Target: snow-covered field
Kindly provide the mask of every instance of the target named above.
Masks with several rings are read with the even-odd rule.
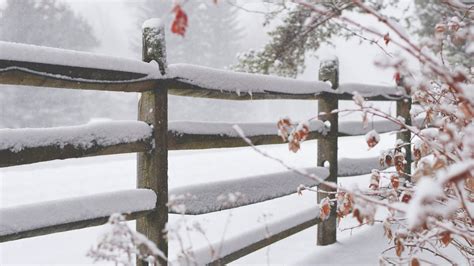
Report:
[[[22,204],[80,196],[131,188],[135,188],[135,154],[119,155],[40,163],[31,165],[0,169],[1,179],[1,207],[9,207]],[[197,222],[203,227],[214,248],[218,250],[221,240],[235,238],[246,232],[258,232],[265,233],[265,226],[286,217],[314,208],[315,195],[307,192],[302,196],[292,195],[274,200],[226,211],[196,216],[170,215],[171,234],[170,257],[175,258],[181,250],[175,237],[180,234],[185,243],[196,249],[205,248],[208,244],[199,232],[190,232],[188,239],[184,225],[191,225]],[[278,172],[284,170],[282,166],[246,148],[190,151],[170,151],[169,181],[171,189],[192,184],[200,184],[216,181],[229,180],[248,176]],[[0,265],[22,263],[30,264],[87,264],[93,262],[84,255],[97,239],[104,227],[95,227],[80,230],[4,243],[0,245]],[[316,229],[313,227],[260,251],[241,259],[236,263],[266,263],[269,257],[271,263],[294,263],[300,260],[311,262],[315,255],[330,249],[315,246]],[[262,146],[265,150],[297,167],[307,167],[314,166],[316,157],[316,141],[307,141],[299,153],[293,154],[288,151],[286,145],[276,145]],[[341,157],[361,157],[378,155],[380,149],[388,147],[393,142],[394,136],[385,136],[378,148],[368,151],[362,137],[350,137],[341,139],[339,144]],[[354,182],[366,186],[368,180],[367,176],[342,178],[346,182]],[[348,236],[348,231],[341,233],[340,239],[354,242],[356,238]],[[376,264],[378,259],[367,255],[366,262]],[[380,238],[381,234],[369,234],[373,238]],[[369,249],[371,255],[376,254],[375,250]],[[380,230],[375,228],[366,230]]]

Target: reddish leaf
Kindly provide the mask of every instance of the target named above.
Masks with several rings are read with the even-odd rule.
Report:
[[[451,241],[452,240],[451,235],[449,232],[446,231],[440,234],[440,238],[441,236],[440,240],[445,246],[449,245],[449,244]]]
[[[367,144],[368,144],[369,148],[373,148],[374,147],[378,144],[380,140],[380,136],[378,134],[375,130],[370,130],[365,136]]]
[[[391,39],[390,40],[389,33],[386,33],[383,38],[386,46],[387,45],[388,45]]]
[[[463,101],[458,104],[459,109],[461,110],[465,117],[464,118],[465,120],[470,121],[473,119],[474,115],[474,109],[473,111],[472,106],[469,102],[465,101]]]
[[[364,223],[363,222],[363,219],[359,210],[357,209],[356,208],[353,212],[353,216],[357,219],[360,224]]]
[[[394,163],[396,171],[400,174],[402,174],[404,173],[406,161],[405,160],[405,155],[401,152],[397,152],[394,157]]]
[[[331,210],[330,201],[328,197],[322,199],[320,203],[320,216],[321,220],[326,220],[328,217],[329,219],[330,212]]]
[[[396,72],[393,77],[397,85],[400,85],[401,81],[401,74],[398,72]]]
[[[439,23],[435,25],[435,32],[442,33],[446,31],[446,25],[441,23]]]
[[[295,153],[300,149],[300,142],[298,141],[294,138],[288,143],[289,145],[289,150]]]
[[[412,197],[410,193],[406,191],[404,191],[401,196],[401,201],[405,203],[409,203],[409,201],[410,201]]]
[[[412,260],[410,262],[410,266],[420,266],[420,263],[418,259],[416,258],[412,258]]]
[[[463,73],[459,72],[458,72],[454,74],[453,80],[456,82],[463,82],[467,80],[467,78]]]
[[[175,14],[174,20],[173,20],[171,28],[171,32],[180,35],[184,37],[186,29],[188,25],[188,19],[187,15],[178,3],[174,6],[173,11]]]
[[[399,183],[399,177],[395,175],[392,175],[391,177],[391,181],[390,179],[393,188],[396,189],[398,189],[400,181]]]
[[[375,170],[372,170],[371,178],[369,188],[375,190],[377,190],[379,188],[380,178],[380,173],[379,171],[374,169]]]
[[[292,125],[290,119],[286,118],[282,118],[284,119],[280,119],[277,124],[278,131],[278,135],[282,138],[283,142],[287,140],[289,135],[289,131]]]
[[[396,238],[394,242],[395,242],[395,250],[398,257],[400,257],[403,251],[404,251],[404,247],[400,239],[398,238]]]

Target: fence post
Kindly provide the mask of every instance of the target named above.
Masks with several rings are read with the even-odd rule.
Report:
[[[408,145],[404,146],[406,151],[405,158],[405,159],[407,163],[404,170],[406,174],[411,174],[411,165],[412,161],[411,150],[411,134],[408,130],[404,132],[398,132],[396,136],[398,140],[399,139]],[[410,112],[411,106],[412,104],[411,99],[399,99],[401,100],[397,100],[396,106],[397,116],[398,118],[399,116],[404,118],[407,125],[412,125],[411,117]]]
[[[320,120],[330,122],[331,127],[327,135],[323,138],[318,139],[317,154],[317,165],[320,167],[328,166],[324,164],[329,163],[329,168],[330,176],[325,180],[337,183],[337,177],[338,145],[338,114],[331,114],[332,110],[338,109],[338,99],[336,95],[330,94],[324,94],[318,101],[318,114]],[[318,225],[317,240],[317,245],[328,245],[336,242],[336,208],[332,208],[330,216],[327,220],[323,221]],[[334,90],[338,88],[339,84],[339,63],[337,58],[333,58],[333,59],[322,61],[320,65],[319,76],[319,80],[324,81],[330,81]],[[322,199],[326,197],[334,198],[334,195],[329,195],[326,193],[318,193],[318,203]],[[320,184],[319,188],[326,191],[333,191],[333,190]],[[325,113],[325,115],[320,115],[321,111]]]
[[[148,152],[139,153],[137,163],[137,187],[152,189],[157,195],[157,201],[155,211],[144,217],[137,220],[137,231],[143,234],[156,244],[159,249],[166,255],[168,254],[168,244],[166,236],[165,227],[168,221],[168,173],[167,120],[167,88],[163,87],[158,87],[153,90],[141,93],[141,97],[139,101],[138,120],[144,121],[151,125],[154,129],[153,142],[153,149]],[[142,57],[143,61],[148,62],[155,60],[160,67],[161,74],[164,74],[167,68],[166,57],[166,51],[164,35],[164,26],[156,19],[149,21],[155,23],[145,23],[143,30],[143,48]],[[145,265],[148,263],[137,260],[137,265]],[[166,261],[159,261],[161,265],[166,265]]]

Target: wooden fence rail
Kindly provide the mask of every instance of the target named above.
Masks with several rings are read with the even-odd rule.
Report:
[[[168,247],[165,229],[168,218],[168,150],[240,147],[247,145],[233,132],[229,132],[231,124],[168,121],[167,94],[232,100],[287,99],[318,100],[319,121],[312,128],[309,139],[318,139],[318,154],[315,171],[326,171],[327,180],[337,183],[337,177],[369,173],[370,168],[378,168],[376,159],[338,159],[338,137],[364,135],[368,130],[353,122],[338,122],[338,115],[330,112],[338,107],[338,100],[351,100],[355,90],[368,100],[397,101],[397,114],[411,124],[410,112],[411,102],[401,88],[360,84],[339,84],[339,74],[337,58],[321,62],[319,81],[311,82],[253,74],[239,73],[183,64],[167,65],[163,25],[149,23],[143,30],[143,61],[106,57],[85,53],[0,42],[0,84],[49,87],[72,89],[135,92],[141,93],[138,109],[138,121],[132,126],[141,133],[131,138],[124,136],[97,136],[92,129],[77,127],[81,132],[95,137],[85,144],[79,144],[65,137],[73,131],[65,128],[51,129],[51,132],[62,132],[57,139],[49,142],[38,141],[30,145],[16,146],[15,139],[28,138],[28,133],[40,138],[43,131],[33,132],[21,129],[0,129],[0,167],[5,167],[51,160],[111,154],[138,152],[137,177],[138,191],[151,191],[156,197],[155,201],[146,200],[146,207],[130,208],[127,219],[137,219],[137,230],[145,235],[167,255]],[[329,219],[321,222],[315,213],[295,224],[278,228],[275,233],[267,237],[251,238],[250,242],[224,254],[219,258],[210,258],[204,262],[214,264],[227,263],[318,223],[317,245],[327,245],[336,242],[336,218],[333,210]],[[86,219],[72,218],[66,222],[58,221],[38,227],[31,226],[12,231],[7,230],[13,225],[0,222],[0,242],[98,225],[106,222],[106,217],[116,211],[128,212],[117,207],[108,209],[107,213],[95,214]],[[276,192],[272,191],[260,197],[252,197],[242,204],[234,204],[233,208],[277,198],[295,192],[296,186],[286,178],[291,173],[279,173],[273,175],[254,177],[242,181],[222,182],[214,185],[223,191],[230,190],[236,185],[249,184],[249,192],[257,182],[280,182],[282,186],[293,186]],[[257,145],[282,143],[273,124],[241,124],[242,127],[250,129],[249,137]],[[400,132],[397,125],[384,121],[375,121],[371,127],[382,133],[396,131],[397,137],[409,143],[411,135],[407,132]],[[207,187],[198,186],[173,190],[172,194],[190,190],[200,196],[212,194]],[[226,208],[206,203],[200,210],[189,210],[187,214],[201,214]],[[8,218],[17,217],[22,208],[16,210],[3,208],[0,213]],[[365,163],[372,160],[369,168],[351,169],[353,165]],[[47,205],[29,206],[23,210],[39,211]],[[411,160],[409,145],[406,149],[407,173]],[[327,194],[318,194],[318,200],[325,198]],[[146,265],[140,260],[138,265]],[[319,185],[313,182],[309,186]]]

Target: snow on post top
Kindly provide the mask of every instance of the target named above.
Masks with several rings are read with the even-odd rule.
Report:
[[[163,26],[163,23],[161,19],[157,18],[153,18],[145,21],[142,25],[142,29],[149,28],[157,28]]]
[[[338,58],[335,54],[327,53],[328,54],[324,54],[321,56],[319,58],[321,62],[338,62]]]

